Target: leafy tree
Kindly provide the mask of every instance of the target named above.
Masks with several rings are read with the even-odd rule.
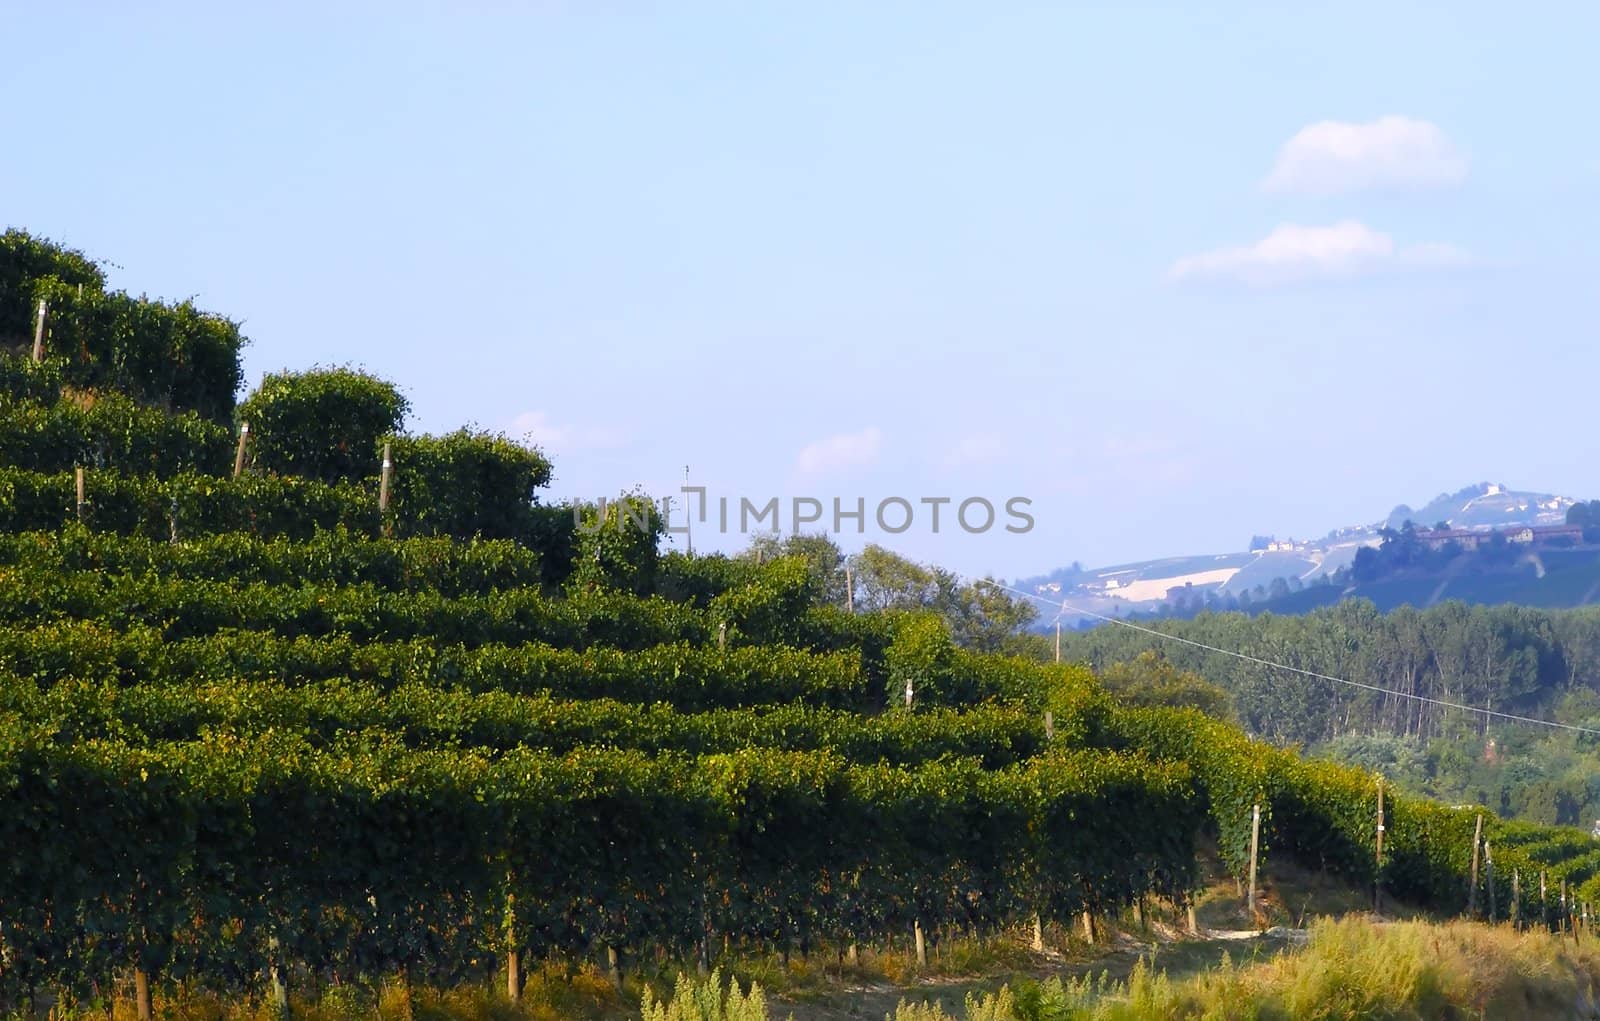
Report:
[[[1181,670],[1155,651],[1148,649],[1129,661],[1115,663],[1100,671],[1099,678],[1104,687],[1119,700],[1136,706],[1155,707],[1193,708],[1212,716],[1224,719],[1232,718],[1231,701],[1226,691],[1192,672]]]
[[[774,531],[754,534],[742,557],[764,563],[785,556],[798,557],[805,561],[811,582],[813,604],[843,607],[847,602],[846,594],[847,578],[844,554],[837,544],[824,533],[780,535]]]
[[[943,619],[960,646],[981,651],[998,651],[1015,647],[1017,636],[1036,620],[1039,612],[1030,600],[1016,597],[991,583],[993,578],[964,584],[955,573],[937,567],[921,564],[876,545],[870,545],[851,559],[857,587],[856,606],[865,610],[896,610],[931,609]]]
[[[1583,538],[1585,542],[1600,542],[1600,499],[1586,502],[1578,502],[1569,507],[1566,517],[1566,524],[1583,527]]]
[[[859,610],[917,609],[932,606],[938,594],[938,582],[933,569],[896,554],[879,545],[869,544],[851,559],[856,589],[856,604]]]

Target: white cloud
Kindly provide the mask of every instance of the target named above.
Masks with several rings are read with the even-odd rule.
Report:
[[[1452,245],[1435,242],[1399,245],[1388,235],[1356,221],[1344,221],[1327,227],[1312,227],[1282,223],[1266,237],[1250,245],[1223,248],[1179,259],[1168,272],[1172,280],[1235,280],[1254,285],[1266,285],[1316,279],[1343,278],[1409,269],[1440,268],[1465,265],[1471,261],[1466,252]]]
[[[513,418],[506,429],[510,436],[533,443],[548,453],[570,453],[575,451],[619,446],[626,442],[626,436],[618,429],[611,427],[588,427],[569,424],[556,424],[544,411],[526,411]]]
[[[1467,160],[1436,124],[1392,114],[1368,123],[1322,121],[1303,128],[1283,146],[1264,185],[1267,190],[1328,195],[1368,188],[1441,186],[1458,183],[1467,176]]]
[[[807,474],[820,474],[837,470],[870,465],[877,460],[881,445],[881,433],[877,427],[869,427],[859,432],[833,435],[806,445],[800,452],[797,461],[798,470]]]
[[[1010,454],[1010,446],[1004,437],[991,433],[980,433],[966,436],[946,452],[943,458],[943,464],[950,468],[959,468],[993,463],[1004,459]]]

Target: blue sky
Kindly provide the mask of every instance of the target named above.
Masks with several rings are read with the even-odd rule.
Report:
[[[198,302],[245,321],[247,387],[278,368],[354,362],[404,385],[420,430],[475,424],[533,437],[555,457],[558,497],[678,487],[685,464],[712,495],[858,497],[1030,497],[1036,525],[1029,534],[931,532],[925,513],[901,536],[861,535],[963,571],[1026,575],[1061,565],[1242,548],[1252,531],[1312,536],[1480,480],[1600,497],[1593,412],[1599,318],[1600,134],[1595,131],[1595,5],[1226,5],[688,4],[570,3],[239,9],[205,6],[19,5],[5,14],[0,219],[110,259],[113,285]]]

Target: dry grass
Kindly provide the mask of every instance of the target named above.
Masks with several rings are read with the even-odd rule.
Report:
[[[1435,924],[1416,922],[1375,923],[1356,917],[1314,923],[1307,946],[1246,968],[1228,963],[1178,982],[1142,966],[1124,982],[1054,981],[1019,998],[1042,1006],[1024,1021],[1147,1021],[1158,1018],[1273,1020],[1515,1018],[1519,1021],[1598,1016],[1600,979],[1600,945],[1578,945],[1545,933],[1532,934],[1462,922]]]
[[[728,971],[747,989],[753,979],[767,989],[772,1019],[792,1015],[805,1021],[895,1015],[932,1021],[969,1016],[972,1021],[1005,1021],[1006,1012],[1020,1021],[1145,1021],[1157,1018],[1235,1019],[1514,1018],[1518,1021],[1600,1016],[1600,942],[1463,922],[1375,921],[1364,915],[1314,921],[1303,947],[1265,941],[1193,941],[1168,944],[1150,961],[1151,945],[1128,942],[1088,966],[1065,956],[1030,956],[1020,938],[950,943],[941,949],[939,974],[915,972],[904,953],[861,954],[857,967],[842,966],[831,952],[783,963],[777,957],[748,959]],[[415,988],[408,999],[399,984],[336,987],[293,1005],[296,1021],[403,1021],[408,1015],[416,1021],[551,1021],[638,1018],[640,999],[647,982],[659,997],[672,995],[677,966],[665,961],[657,970],[631,977],[628,990],[619,994],[599,968],[546,964],[528,976],[522,1001],[513,1004],[496,988],[465,986],[445,991]],[[157,1011],[172,1021],[271,1021],[266,1003],[225,1003],[197,994],[163,999]],[[113,1021],[133,1021],[132,1004],[120,1000]]]

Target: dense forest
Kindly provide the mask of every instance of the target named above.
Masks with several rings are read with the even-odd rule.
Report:
[[[1142,627],[1265,662],[1254,662],[1121,626],[1105,626],[1064,636],[1064,655],[1100,667],[1137,660],[1141,653],[1156,652],[1175,667],[1198,675],[1225,691],[1237,720],[1252,732],[1281,745],[1299,745],[1396,776],[1423,792],[1451,800],[1483,803],[1510,817],[1578,824],[1600,813],[1600,764],[1594,735],[1522,725],[1507,719],[1451,709],[1429,699],[1600,730],[1600,607],[1554,610],[1447,602],[1421,611],[1407,606],[1382,614],[1364,600],[1347,600],[1303,615],[1203,614],[1193,620],[1142,622]],[[1269,663],[1403,693],[1406,697],[1361,689],[1277,668]]]

